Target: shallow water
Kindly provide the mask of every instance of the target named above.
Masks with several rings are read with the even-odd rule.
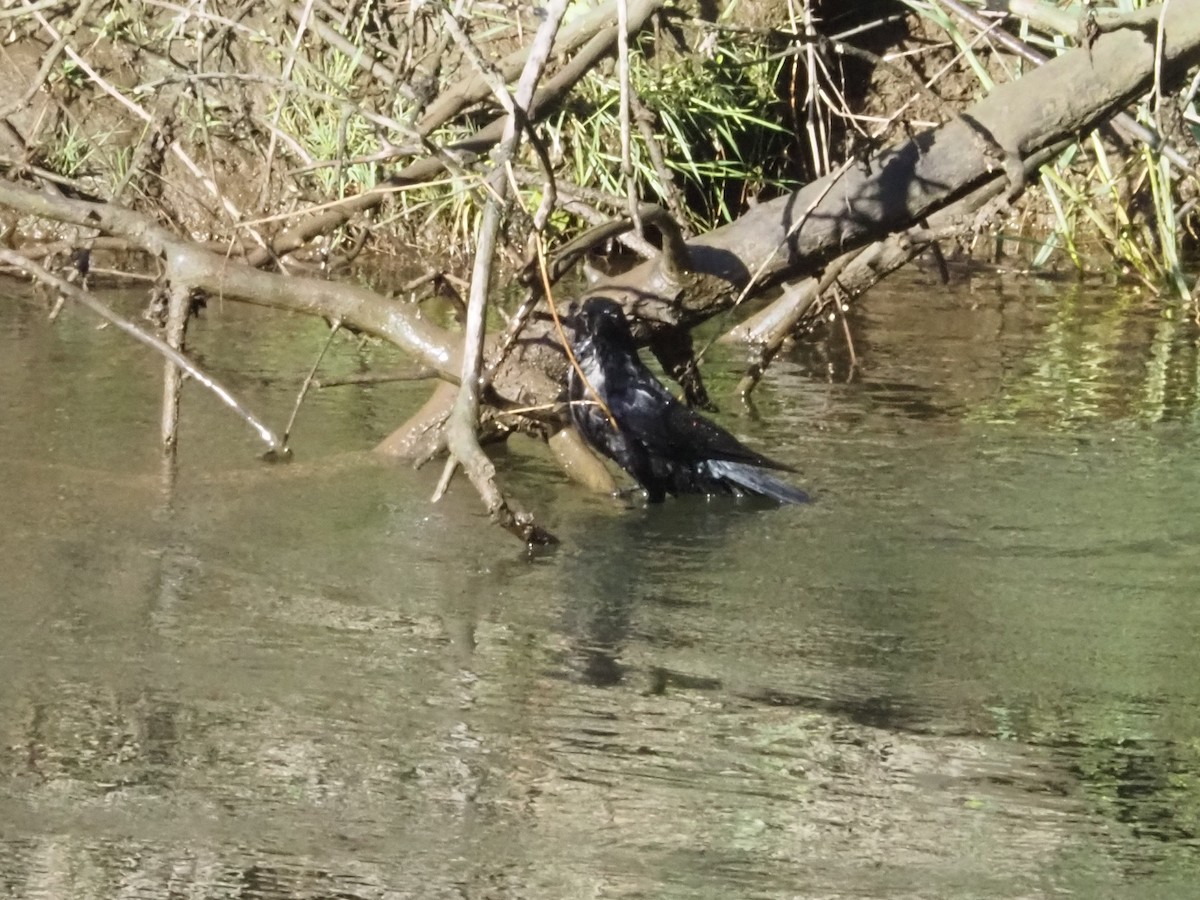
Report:
[[[0,301],[0,598],[0,895],[25,898],[728,897],[1195,897],[1200,821],[1200,491],[1195,329],[1142,309],[1136,297],[1066,285],[965,277],[949,289],[912,274],[876,292],[852,320],[856,368],[841,339],[792,353],[761,386],[757,416],[733,414],[737,359],[719,351],[706,369],[728,425],[760,449],[797,466],[818,502],[780,510],[695,500],[627,510],[566,485],[538,446],[520,440],[496,458],[502,479],[564,539],[558,552],[527,561],[486,519],[465,482],[435,506],[427,502],[439,472],[383,465],[364,452],[421,401],[428,384],[322,390],[300,412],[293,464],[265,466],[246,428],[189,385],[179,470],[170,489],[154,448],[160,368],[148,352],[75,311],[51,329],[29,301]],[[325,338],[319,323],[219,305],[194,330],[194,354],[274,423],[286,422],[296,388]],[[336,343],[323,368],[340,374],[404,365],[391,351],[347,340]]]

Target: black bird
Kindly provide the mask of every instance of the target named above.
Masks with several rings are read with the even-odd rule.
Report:
[[[765,469],[794,471],[744,446],[733,435],[677,400],[640,360],[628,321],[619,305],[607,297],[589,297],[573,317],[575,332],[573,351],[584,378],[572,366],[568,388],[572,421],[589,445],[615,461],[646,490],[649,503],[661,502],[666,494],[705,493],[756,494],[781,503],[806,503],[807,494],[767,473]]]

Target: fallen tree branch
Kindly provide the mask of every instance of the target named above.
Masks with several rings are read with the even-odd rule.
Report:
[[[735,222],[688,241],[689,262],[697,277],[680,297],[678,286],[665,284],[654,259],[616,277],[603,280],[591,289],[634,304],[654,301],[674,309],[675,322],[693,325],[726,308],[755,275],[760,276],[759,288],[819,270],[831,259],[892,233],[902,232],[995,178],[1010,179],[1024,168],[1022,161],[1066,139],[1072,139],[1110,118],[1154,85],[1156,60],[1154,40],[1139,30],[1119,30],[1100,35],[1090,50],[1079,49],[1055,58],[1015,82],[1004,84],[955,119],[882,152],[842,175],[831,190],[828,177],[811,182],[793,193],[755,207]],[[1200,0],[1175,0],[1158,11],[1165,15],[1161,69],[1164,85],[1180,83],[1189,69],[1200,62]],[[794,224],[807,213],[803,229]]]
[[[1006,31],[991,29],[987,20],[976,11],[957,0],[940,0],[944,5],[979,31],[988,31],[989,37],[1009,51],[1037,65],[1044,65],[1050,58]],[[1120,111],[1113,116],[1111,126],[1131,140],[1136,140],[1164,154],[1179,168],[1195,173],[1188,159],[1161,136],[1126,112]],[[1036,2],[1026,3],[1013,0],[1008,5],[1011,14],[1018,17],[1033,16],[1032,9],[1036,9],[1043,13],[1053,9],[1054,21],[1064,33],[1077,32],[1082,20],[1069,11],[1049,7],[1043,3]],[[1129,19],[1128,14],[1114,14],[1114,20],[1120,18]],[[1157,19],[1150,19],[1150,25],[1154,24]],[[1139,16],[1145,11],[1138,11],[1134,14]],[[1116,26],[1110,21],[1110,30]],[[1144,26],[1144,21],[1139,18],[1138,22]]]
[[[389,301],[357,285],[265,272],[224,257],[171,232],[148,217],[114,204],[76,200],[0,180],[0,204],[24,213],[100,231],[116,237],[162,261],[168,280],[181,282],[214,296],[334,319],[390,341],[448,379],[457,380],[461,366],[455,336],[418,316],[409,306]]]
[[[987,215],[979,215],[988,205],[1004,195],[1008,185],[1004,179],[997,178],[946,208],[933,213],[927,221],[835,260],[819,278],[809,278],[779,299],[726,333],[718,340],[728,343],[748,343],[758,347],[760,356],[737,389],[744,395],[787,338],[811,326],[820,310],[828,271],[840,261],[845,263],[836,274],[837,283],[850,299],[858,297],[883,278],[928,248],[936,238],[977,232],[987,224]],[[1043,165],[1055,158],[1069,143],[1064,141],[1036,153],[1025,161],[1026,174],[1030,177]]]

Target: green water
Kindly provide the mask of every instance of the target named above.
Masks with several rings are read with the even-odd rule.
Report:
[[[422,400],[428,384],[322,390],[301,411],[291,465],[258,464],[252,434],[192,385],[186,393],[181,463],[170,488],[155,450],[160,367],[148,352],[75,311],[51,328],[28,299],[0,300],[0,686],[0,898],[491,898],[1194,897],[1200,872],[1200,490],[1196,332],[1106,291],[982,278],[946,289],[913,275],[880,291],[855,315],[854,367],[843,340],[797,350],[769,374],[755,416],[735,414],[736,357],[718,352],[706,372],[727,424],[754,446],[799,468],[817,503],[779,510],[694,500],[628,510],[565,484],[541,448],[523,440],[496,456],[501,479],[564,540],[558,552],[531,560],[487,521],[465,481],[431,506],[439,465],[413,473],[364,453]],[[325,336],[319,323],[217,304],[194,330],[194,354],[279,428]],[[403,365],[398,354],[347,339],[325,361],[334,375]]]

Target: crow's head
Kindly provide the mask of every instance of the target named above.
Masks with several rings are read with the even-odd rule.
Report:
[[[620,305],[610,298],[599,296],[593,296],[584,301],[573,316],[577,340],[589,338],[621,347],[634,348],[634,341],[629,324]]]

